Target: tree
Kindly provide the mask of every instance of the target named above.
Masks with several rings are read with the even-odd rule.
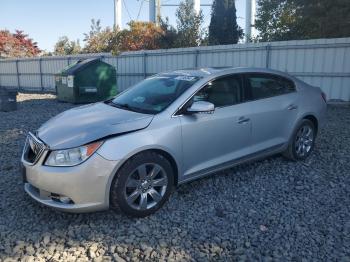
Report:
[[[194,10],[194,5],[193,0],[184,0],[180,5],[176,11],[178,36],[176,42],[176,46],[181,47],[191,47],[200,45],[203,34],[203,31],[201,27],[204,19],[202,11],[197,15]]]
[[[286,0],[259,0],[258,2],[257,17],[255,21],[255,26],[259,33],[258,39],[262,41],[276,41],[283,40],[300,39],[299,25],[297,24],[300,22],[297,16],[297,7],[294,1]]]
[[[118,37],[119,29],[115,28],[105,27],[107,28],[102,29],[100,19],[94,20],[96,19],[91,19],[90,31],[88,33],[84,33],[84,42],[86,42],[83,52],[87,53],[91,53],[110,52],[116,55],[119,51]]]
[[[86,41],[84,52],[90,53],[107,52],[111,52],[114,54],[124,51],[149,50],[162,48],[161,41],[166,41],[165,35],[161,27],[151,22],[146,22],[132,21],[128,23],[129,28],[120,31],[118,28],[113,28],[106,27],[106,28],[90,34]]]
[[[105,29],[96,31],[92,34],[90,34],[88,38],[85,40],[86,42],[83,52],[90,53],[110,52],[113,54],[117,54],[119,51],[119,30],[116,28],[111,29],[110,27],[106,27]]]
[[[257,18],[254,24],[260,33],[258,39],[262,41],[276,41],[291,40],[306,39],[323,38],[346,37],[350,36],[350,20],[349,16],[350,10],[350,2],[346,0],[264,0],[258,0]]]
[[[130,29],[125,29],[120,32],[119,37],[119,41],[120,51],[124,51],[149,50],[156,49],[160,48],[160,39],[163,37],[164,33],[161,27],[151,22],[146,22],[132,21],[128,24]]]
[[[178,37],[178,33],[176,29],[171,25],[170,26],[168,16],[165,20],[161,19],[160,18],[160,23],[159,25],[162,31],[162,34],[159,39],[159,47],[165,49],[178,47],[176,45],[176,40]]]
[[[90,29],[89,33],[84,33],[84,37],[83,41],[87,41],[94,36],[100,33],[102,28],[100,24],[101,23],[100,19],[96,20],[95,19],[91,19],[91,22]]]
[[[70,41],[68,37],[66,36],[61,36],[58,41],[55,45],[54,50],[54,54],[57,55],[68,55],[77,54],[81,52],[81,47],[79,41],[80,40],[74,41]]]
[[[298,7],[296,11],[297,19],[300,21],[299,26],[299,30],[304,37],[302,39],[315,38],[325,38],[350,37],[350,0],[310,0],[306,1],[300,0],[295,0],[296,6]]]
[[[226,44],[236,44],[243,36],[243,30],[238,26],[237,21],[236,13],[235,0],[214,0],[212,7],[211,19],[209,27],[209,35],[208,39],[209,45]]]
[[[16,30],[14,34],[7,30],[0,30],[0,57],[31,57],[36,56],[42,51],[38,47],[36,42],[35,42],[20,30]]]

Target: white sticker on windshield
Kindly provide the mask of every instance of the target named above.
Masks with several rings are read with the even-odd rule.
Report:
[[[195,77],[189,76],[178,76],[174,79],[178,80],[187,81],[192,81],[196,78]]]
[[[139,96],[135,98],[131,101],[138,103],[143,103],[145,101],[145,97],[144,97]]]
[[[152,76],[148,78],[146,78],[146,80],[159,79],[168,79],[171,77],[163,76]]]

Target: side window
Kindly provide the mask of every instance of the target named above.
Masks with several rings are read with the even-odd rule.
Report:
[[[247,76],[247,82],[249,86],[251,93],[251,99],[254,100],[259,99],[276,96],[286,94],[295,91],[294,83],[291,81],[282,77],[272,75],[264,74],[252,74]]]
[[[242,90],[241,85],[241,81],[240,77],[234,76],[226,77],[215,80],[209,83],[194,95],[193,101],[206,101],[212,103],[217,107],[221,107],[233,105],[241,102],[241,92]]]

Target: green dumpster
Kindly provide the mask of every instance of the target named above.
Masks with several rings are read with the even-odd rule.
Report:
[[[65,68],[59,73],[55,75],[55,82],[57,97],[59,101],[74,103],[89,103],[101,101],[111,98],[117,94],[116,81],[116,71],[113,66],[100,60],[101,59],[89,59],[81,60]]]

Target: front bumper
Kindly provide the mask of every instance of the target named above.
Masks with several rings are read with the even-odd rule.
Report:
[[[24,189],[33,199],[47,206],[69,212],[89,212],[103,210],[109,208],[109,192],[111,183],[117,167],[118,161],[111,161],[104,158],[96,153],[83,163],[79,165],[71,167],[56,167],[46,166],[42,163],[47,151],[35,165],[29,165],[22,157],[22,161],[25,174],[25,182]],[[62,197],[68,198],[72,201],[66,202],[58,200]]]

